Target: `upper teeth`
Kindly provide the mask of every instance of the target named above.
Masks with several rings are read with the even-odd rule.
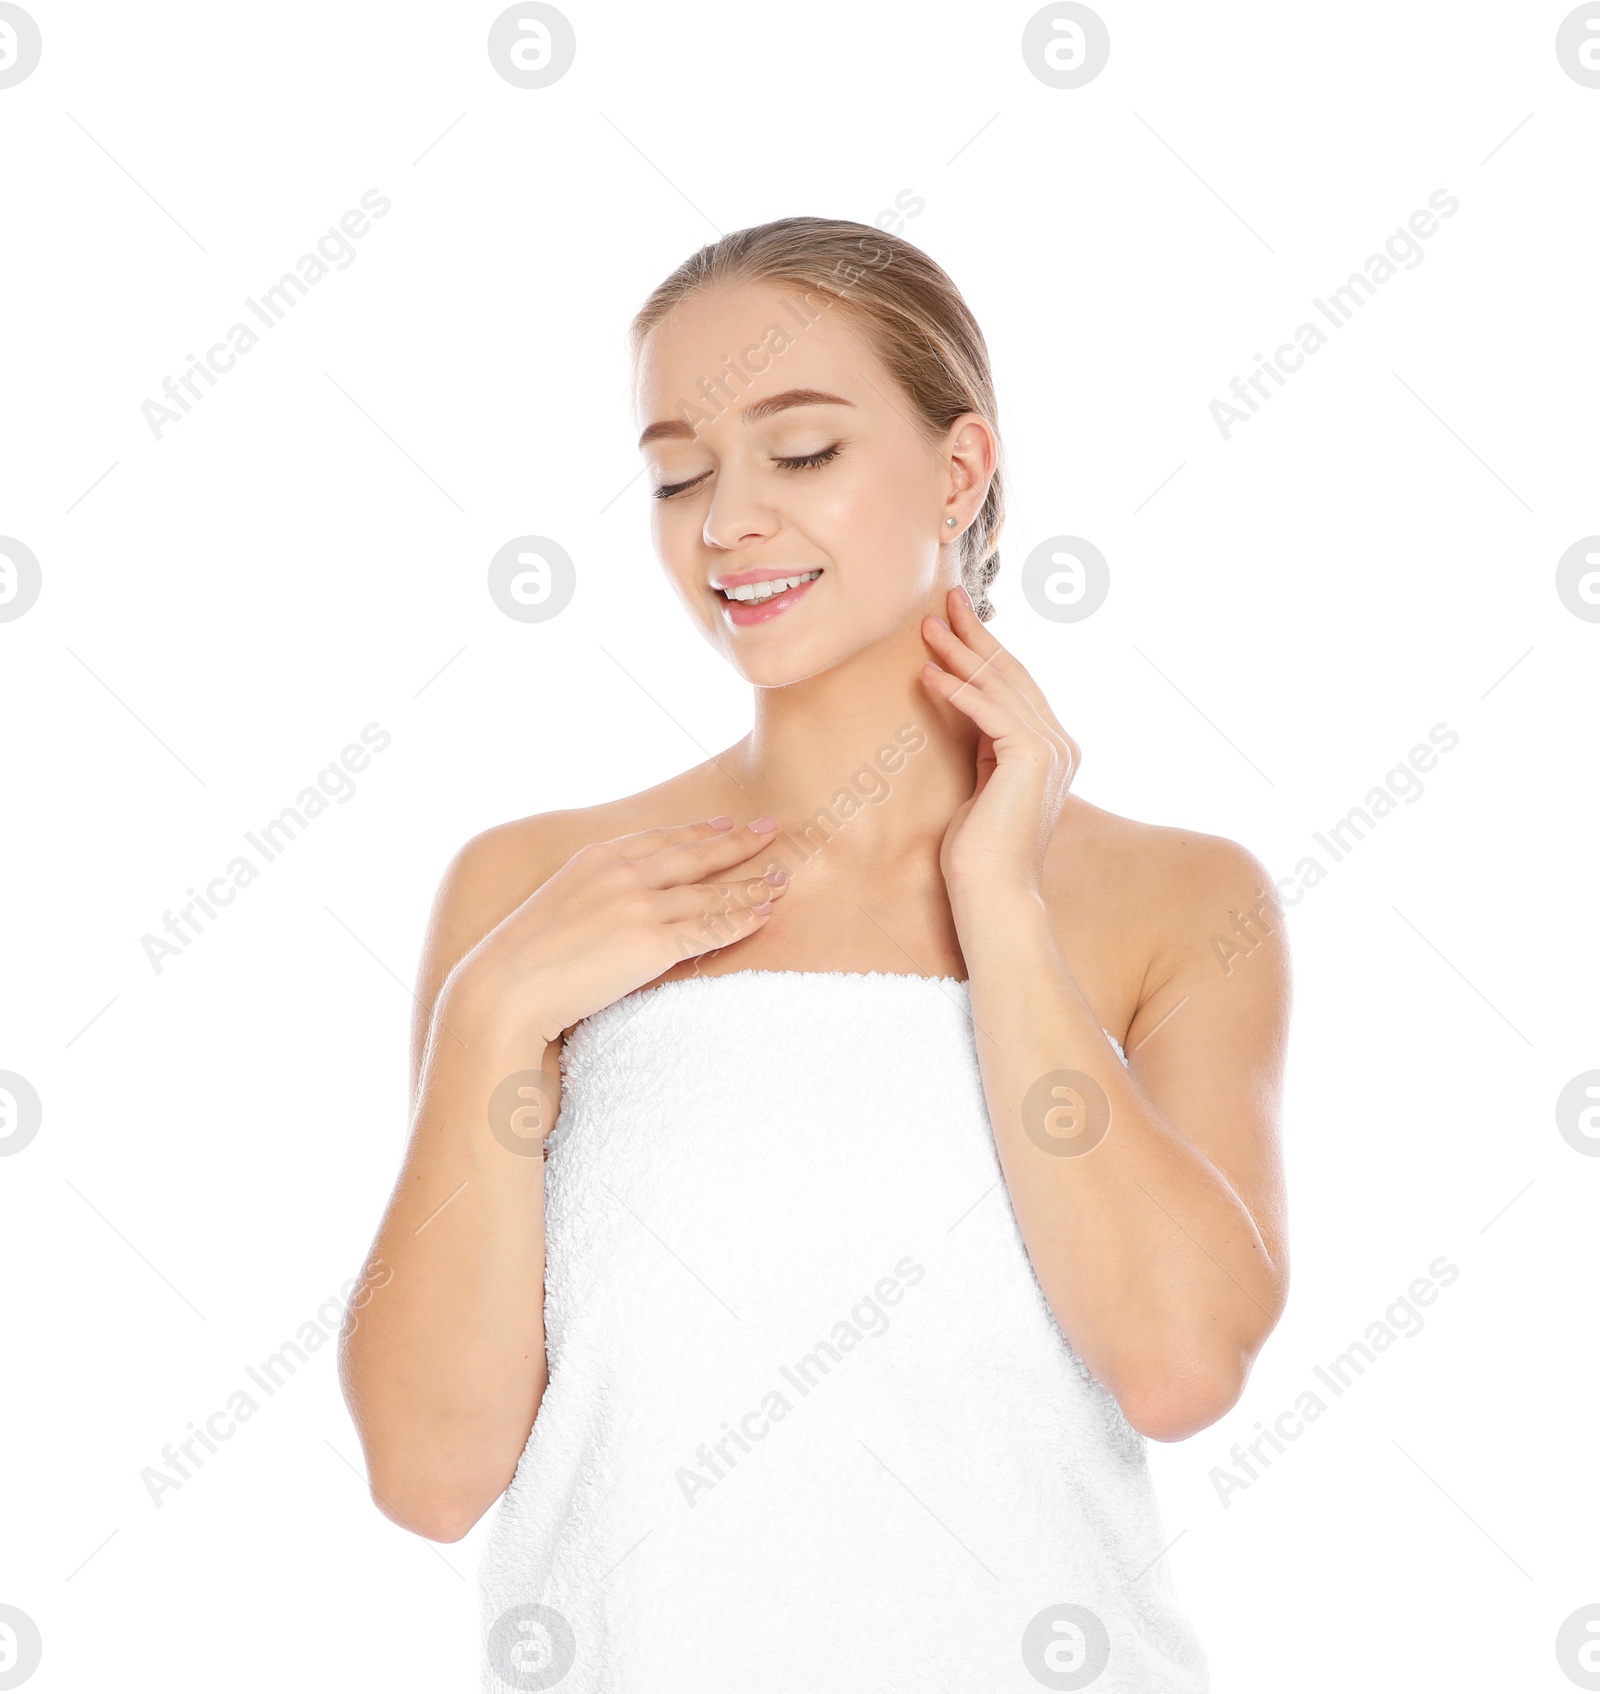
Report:
[[[727,598],[742,601],[760,601],[816,578],[821,574],[818,569],[797,575],[725,588],[721,590]]]

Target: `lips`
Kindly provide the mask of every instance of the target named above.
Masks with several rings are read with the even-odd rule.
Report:
[[[713,587],[730,622],[740,627],[770,621],[798,603],[820,577],[820,569],[787,572],[770,567],[725,575]]]

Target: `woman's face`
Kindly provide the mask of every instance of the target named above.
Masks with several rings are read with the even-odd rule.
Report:
[[[799,286],[759,283],[708,292],[685,301],[651,333],[641,354],[635,397],[651,485],[654,542],[676,589],[710,642],[752,683],[770,687],[814,676],[933,611],[943,615],[943,592],[958,581],[958,549],[940,545],[959,537],[981,506],[993,466],[993,434],[980,416],[966,413],[937,441],[914,418],[910,401],[841,307],[813,294],[801,322]],[[808,579],[767,599],[741,598],[752,586],[797,577]]]

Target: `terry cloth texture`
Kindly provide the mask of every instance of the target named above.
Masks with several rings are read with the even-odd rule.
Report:
[[[1000,1694],[1088,1688],[1095,1694],[1205,1694],[1207,1659],[1174,1594],[1144,1441],[1064,1338],[1035,1279],[1008,1197],[985,1105],[965,981],[888,973],[742,971],[676,980],[628,995],[577,1026],[564,1048],[565,1103],[546,1161],[548,1387],[514,1478],[496,1511],[480,1564],[483,1690],[556,1689],[561,1694]]]

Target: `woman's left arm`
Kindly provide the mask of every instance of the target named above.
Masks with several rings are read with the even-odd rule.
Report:
[[[923,634],[943,665],[924,668],[924,684],[974,720],[980,732],[976,791],[952,818],[940,856],[963,954],[985,1095],[1011,1203],[1041,1288],[1064,1335],[1139,1431],[1155,1439],[1179,1440],[1218,1420],[1239,1399],[1253,1359],[1283,1310],[1288,1280],[1277,1122],[1290,996],[1282,918],[1263,868],[1244,849],[1212,837],[1193,840],[1173,891],[1174,909],[1127,1039],[1130,1066],[1124,1069],[1056,944],[1041,887],[1045,854],[1079,755],[1025,669],[985,630],[959,588],[949,596],[951,626],[929,618]]]

